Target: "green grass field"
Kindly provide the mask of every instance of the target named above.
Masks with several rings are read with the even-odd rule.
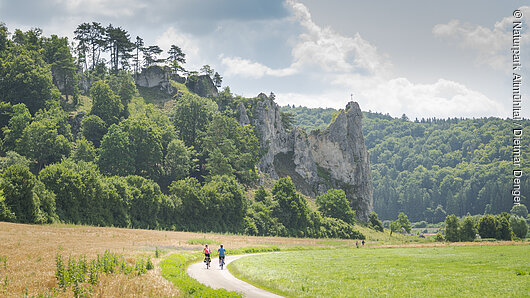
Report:
[[[515,246],[464,246],[442,247],[373,248],[286,252],[254,256],[238,260],[229,265],[230,271],[236,276],[253,284],[285,296],[298,297],[369,297],[377,296],[436,297],[530,297],[530,245],[517,245]]]

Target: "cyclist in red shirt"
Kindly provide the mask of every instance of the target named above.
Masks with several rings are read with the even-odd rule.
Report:
[[[210,250],[208,246],[208,244],[206,244],[204,250],[203,248],[203,252],[205,256],[205,262],[209,262],[210,260]]]

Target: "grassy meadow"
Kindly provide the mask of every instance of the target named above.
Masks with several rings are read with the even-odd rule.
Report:
[[[521,245],[410,247],[317,250],[298,252],[281,252],[273,254],[259,255],[237,260],[229,265],[229,270],[238,277],[258,286],[288,297],[373,297],[377,296],[436,297],[528,297],[530,293],[530,245]]]

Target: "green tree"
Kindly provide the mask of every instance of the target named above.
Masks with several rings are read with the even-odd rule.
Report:
[[[407,215],[406,215],[402,212],[400,212],[398,216],[398,220],[397,220],[402,228],[404,228],[407,233],[410,233],[411,231],[411,227],[412,227],[410,222],[408,219]]]
[[[159,186],[154,181],[138,176],[127,176],[127,182],[132,189],[131,208],[130,210],[132,226],[140,228],[157,228],[159,225],[158,215],[162,200],[162,194]]]
[[[163,59],[159,59],[156,57],[164,51],[157,46],[149,46],[142,48],[142,50],[144,61],[144,67],[149,67],[157,64],[164,61]]]
[[[401,232],[401,225],[397,219],[396,221],[392,221],[390,224],[390,228],[391,234],[394,232]]]
[[[102,177],[94,164],[81,161],[77,163],[70,159],[66,159],[60,163],[53,164],[48,166],[41,171],[39,178],[49,190],[55,194],[57,213],[60,220],[71,223],[81,223],[85,224],[107,226],[113,224],[112,209]]]
[[[518,205],[514,205],[510,211],[511,214],[524,218],[526,218],[528,215],[528,210],[526,206],[522,204],[516,204]]]
[[[208,125],[217,109],[217,105],[213,102],[211,100],[192,95],[185,95],[176,103],[173,114],[174,127],[179,131],[179,137],[186,145],[188,147],[199,148],[202,140],[202,136],[206,131]]]
[[[515,236],[521,239],[525,238],[528,232],[528,225],[525,219],[520,217],[516,215],[512,215],[510,218],[510,225],[512,229]]]
[[[83,138],[80,138],[76,140],[75,147],[72,154],[72,158],[76,161],[79,161],[92,162],[95,160],[96,156],[96,150],[93,144],[89,141]]]
[[[464,218],[465,219],[461,222],[460,229],[460,240],[463,241],[469,242],[474,241],[475,238],[477,233],[476,225],[472,218],[468,216]]]
[[[211,229],[218,231],[224,231],[237,232],[242,230],[243,226],[243,220],[246,214],[248,203],[241,186],[234,178],[226,175],[214,176],[208,183],[203,186],[202,192],[205,199],[208,219],[211,221]]]
[[[120,126],[113,124],[103,138],[100,148],[99,155],[97,162],[99,168],[103,174],[124,176],[132,174],[135,172],[134,158],[130,148],[130,141],[127,133],[122,130]]]
[[[460,240],[459,237],[459,227],[458,218],[453,214],[446,216],[445,223],[446,223],[445,230],[445,237],[447,241],[453,242],[457,242]]]
[[[119,71],[117,74],[111,75],[108,77],[107,81],[114,94],[119,98],[121,103],[123,106],[123,111],[121,116],[125,118],[129,117],[129,112],[128,107],[134,95],[138,92],[133,77],[125,71]]]
[[[163,161],[162,142],[161,132],[155,124],[147,119],[143,118],[130,118],[120,123],[121,129],[127,134],[129,141],[129,151],[134,162],[135,174],[140,176],[154,179],[160,177],[161,166]]]
[[[497,215],[497,225],[496,238],[499,240],[512,240],[512,229],[510,225],[509,219],[509,215],[506,216],[503,214],[499,215]]]
[[[217,72],[215,72],[213,79],[213,81],[216,87],[219,88],[222,86],[222,79],[223,79],[219,73]]]
[[[178,219],[180,226],[186,230],[211,230],[211,229],[206,222],[207,214],[207,205],[204,196],[201,195],[201,186],[198,180],[192,177],[188,177],[178,181],[173,181],[170,186],[169,193],[173,200],[177,202],[179,213]]]
[[[203,65],[200,70],[200,72],[211,77],[213,76],[214,72],[212,68],[208,65]]]
[[[85,69],[89,69],[88,63],[87,63],[90,57],[92,62],[89,68],[94,70],[99,63],[101,51],[106,47],[105,28],[101,24],[96,22],[91,23],[83,23],[79,25],[74,32],[74,39],[78,41],[77,50],[80,60],[85,64]]]
[[[227,174],[228,175],[235,174],[239,181],[245,183],[249,183],[253,181],[258,177],[255,168],[259,158],[259,144],[258,140],[250,126],[242,126],[234,119],[217,113],[213,118],[207,128],[206,134],[204,138],[204,150],[208,157],[206,161],[206,166],[211,176]]]
[[[16,215],[12,212],[10,207],[7,205],[5,197],[2,190],[0,188],[0,221],[3,221],[12,222],[16,221]]]
[[[34,121],[24,129],[19,145],[19,152],[23,155],[38,162],[39,168],[45,165],[59,161],[64,157],[68,157],[72,148],[70,141],[63,135],[58,133],[60,127],[54,119],[46,118],[44,119]]]
[[[119,122],[120,116],[122,113],[124,108],[120,101],[116,96],[107,83],[100,81],[96,81],[92,86],[90,90],[91,96],[93,101],[93,105],[90,114],[99,116],[106,124],[108,126]]]
[[[8,51],[5,57],[0,57],[0,76],[3,80],[0,80],[0,98],[14,105],[20,103],[24,103],[32,114],[36,113],[40,109],[50,106],[56,103],[59,98],[60,94],[57,88],[52,84],[52,74],[49,65],[45,62],[40,54],[20,47],[16,47]]]
[[[167,148],[167,153],[164,160],[164,170],[165,174],[170,181],[178,180],[183,179],[188,175],[191,169],[192,165],[192,155],[190,150],[185,146],[184,142],[178,139],[173,139],[169,144]]]
[[[261,184],[257,190],[256,189],[254,200],[257,202],[262,202],[266,204],[267,205],[271,205],[272,203],[271,196],[269,192],[268,192]]]
[[[289,230],[291,235],[304,236],[304,230],[308,227],[310,222],[309,217],[309,209],[307,205],[307,202],[303,196],[296,191],[295,186],[290,177],[285,177],[276,181],[273,188],[272,193],[274,201],[277,202],[277,206],[273,211],[273,215]]]
[[[478,231],[481,238],[494,238],[496,237],[498,221],[495,216],[489,214],[485,214],[479,221],[478,226]]]
[[[329,189],[326,193],[322,195],[317,197],[316,202],[318,206],[318,210],[322,213],[323,216],[335,218],[340,219],[347,223],[352,224],[355,222],[354,218],[355,214],[352,210],[347,199],[344,191],[337,189]]]
[[[81,123],[81,130],[80,128],[81,135],[89,141],[93,143],[97,149],[100,145],[101,141],[103,137],[107,132],[107,128],[105,123],[99,116],[95,115],[89,115],[84,117]]]
[[[60,38],[54,35],[44,41],[44,59],[51,67],[53,82],[65,96],[67,102],[69,94],[74,97],[74,103],[77,104],[79,90],[78,89],[78,80],[76,72],[76,66],[68,44],[68,40],[66,37]]]
[[[374,229],[377,231],[383,232],[384,230],[383,223],[379,220],[378,215],[376,212],[371,212],[369,216],[369,225]]]
[[[16,150],[19,146],[20,141],[23,132],[26,127],[30,124],[31,120],[31,115],[29,111],[24,104],[17,104],[12,107],[13,111],[12,117],[8,120],[8,126],[3,128],[4,137],[3,144],[3,151]]]
[[[113,69],[114,73],[118,73],[120,63],[123,69],[130,67],[128,61],[132,56],[131,52],[134,50],[134,43],[131,42],[129,33],[121,27],[114,27],[110,24],[105,30],[106,49],[110,51],[111,63],[111,68]]]
[[[176,74],[180,71],[180,72],[184,72],[186,70],[182,67],[186,62],[185,55],[181,49],[181,48],[175,45],[172,45],[169,51],[168,50],[169,57],[166,59],[173,73]]]
[[[0,176],[0,189],[5,197],[4,205],[8,208],[4,208],[4,216],[13,219],[10,215],[10,211],[15,215],[14,219],[16,222],[27,223],[39,223],[39,203],[34,195],[33,190],[36,179],[27,166],[18,164],[10,166],[3,171]]]

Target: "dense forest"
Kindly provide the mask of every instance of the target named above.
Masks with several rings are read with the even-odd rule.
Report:
[[[370,157],[374,190],[374,208],[382,220],[393,220],[403,211],[412,221],[443,222],[448,214],[454,214],[458,216],[484,214],[497,214],[510,211],[513,205],[512,189],[513,185],[513,149],[512,142],[514,125],[512,120],[495,118],[465,119],[424,119],[411,121],[404,114],[400,119],[376,113],[365,112],[363,119],[363,132]],[[304,107],[284,106],[282,112],[291,114],[295,125],[299,124],[307,130],[322,129],[323,123],[329,123],[333,116],[334,109],[309,109]],[[528,201],[524,194],[530,192],[530,184],[527,176],[523,175],[521,184],[522,204],[527,205]],[[530,173],[530,155],[523,149],[521,155],[523,173]],[[530,135],[530,121],[522,120],[523,135]],[[521,148],[528,148],[528,141],[523,138]]]
[[[75,31],[75,41],[71,44],[66,37],[43,36],[40,29],[10,33],[5,24],[0,24],[0,154],[0,220],[25,223],[48,223],[53,222],[139,228],[244,233],[252,235],[359,238],[364,237],[354,229],[354,214],[342,190],[331,190],[319,197],[316,204],[310,204],[296,189],[289,177],[270,182],[271,188],[259,187],[258,160],[263,153],[252,126],[241,126],[235,118],[237,105],[241,103],[247,107],[251,118],[253,108],[260,99],[234,96],[227,86],[215,96],[201,97],[188,89],[191,83],[196,84],[206,75],[216,87],[221,87],[222,77],[207,65],[196,71],[184,69],[185,54],[174,44],[164,59],[158,46],[145,46],[138,36],[133,43],[127,30],[97,23],[83,23]],[[170,109],[149,104],[139,95],[134,79],[140,68],[163,67],[184,82],[171,82],[177,90]]]

